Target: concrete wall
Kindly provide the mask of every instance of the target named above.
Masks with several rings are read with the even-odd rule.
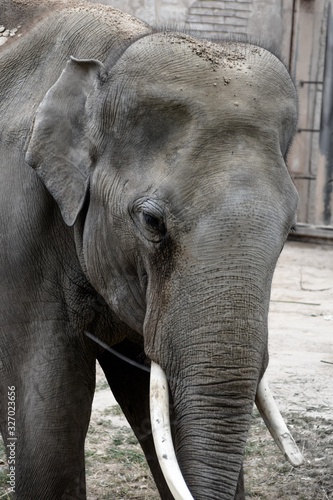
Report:
[[[156,19],[156,9],[155,0],[89,0],[90,2],[95,3],[100,3],[114,7],[137,17],[149,23],[154,23]]]
[[[208,37],[219,37],[231,34],[240,35],[249,34],[260,40],[267,41],[274,41],[280,46],[283,38],[283,7],[282,3],[287,0],[153,0],[91,0],[97,3],[104,3],[120,9],[153,24],[177,24],[193,31],[197,36]]]
[[[112,6],[152,24],[165,23],[179,23],[180,25],[184,25],[189,7],[193,0],[88,0],[97,3],[101,3]]]
[[[227,1],[213,0],[196,0],[191,5],[187,14],[186,23],[191,26],[194,33],[199,36],[206,37],[219,36],[227,35],[231,33],[239,35],[246,34],[248,30],[249,19],[253,5],[253,0],[231,0]]]

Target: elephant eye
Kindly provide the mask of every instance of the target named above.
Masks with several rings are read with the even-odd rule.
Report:
[[[140,199],[134,204],[132,212],[132,218],[145,238],[155,243],[159,243],[165,236],[167,231],[164,220],[164,212],[162,208],[155,200],[145,199]]]
[[[153,215],[146,212],[142,212],[143,217],[146,224],[152,229],[159,232],[164,235],[165,233],[165,227],[164,222],[159,219]]]

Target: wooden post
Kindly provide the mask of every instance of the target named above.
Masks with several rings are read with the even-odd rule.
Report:
[[[333,0],[330,0],[328,8],[327,25],[327,31],[325,57],[322,106],[320,130],[318,165],[320,165],[320,176],[318,176],[316,197],[317,205],[316,217],[317,221],[329,225],[333,225]]]

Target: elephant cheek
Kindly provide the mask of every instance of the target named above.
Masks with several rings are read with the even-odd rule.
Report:
[[[136,259],[131,259],[131,254],[123,249],[123,245],[118,245],[119,241],[116,237],[110,240],[106,230],[100,230],[97,235],[95,226],[89,230],[93,224],[90,220],[86,225],[84,239],[83,250],[85,271],[89,280],[96,290],[103,298],[111,309],[121,321],[137,332],[143,335],[143,328],[146,312],[146,276],[143,267],[140,263],[136,265],[132,264]],[[99,241],[97,246],[94,241]]]
[[[143,335],[143,327],[146,311],[145,302],[140,285],[136,279],[124,280],[122,279],[117,282],[113,279],[111,285],[105,291],[105,298],[110,308],[114,311],[118,318],[133,330]]]

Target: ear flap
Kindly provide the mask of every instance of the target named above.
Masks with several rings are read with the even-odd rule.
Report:
[[[25,159],[29,165],[34,168],[46,187],[58,204],[65,222],[69,227],[73,225],[83,205],[89,182],[89,170],[91,163],[88,137],[86,137],[86,127],[88,119],[86,112],[86,101],[89,94],[94,88],[97,77],[103,77],[104,66],[97,60],[77,60],[71,57],[60,77],[47,93],[37,111]]]

